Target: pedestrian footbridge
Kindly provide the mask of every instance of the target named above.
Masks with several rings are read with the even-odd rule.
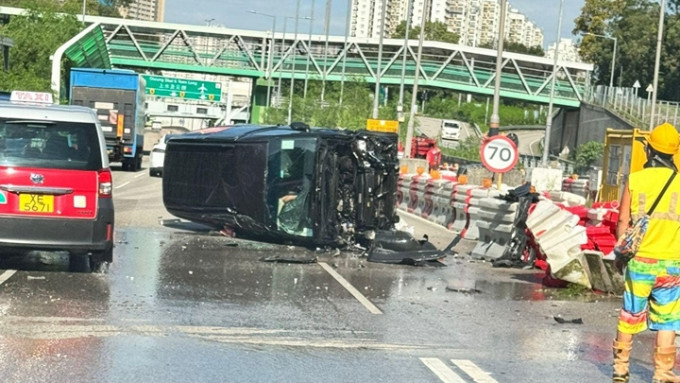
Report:
[[[402,59],[405,51],[406,62],[403,80],[409,86],[414,82],[418,41],[412,39],[405,45],[403,40],[384,39],[381,64],[378,66],[379,42],[375,39],[316,35],[240,30],[217,27],[176,24],[91,16],[85,16],[86,28],[67,42],[55,56],[55,61],[63,53],[78,67],[124,67],[139,70],[168,70],[248,77],[260,80],[257,84],[262,88],[270,81],[307,78],[331,81],[363,81],[374,84],[379,73],[381,84],[400,84],[402,80]],[[424,42],[418,86],[433,87],[493,96],[496,71],[496,51],[439,42]],[[501,78],[501,97],[540,103],[549,103],[554,60],[541,57],[504,52]],[[578,107],[586,90],[593,68],[591,64],[558,62],[554,101],[557,106]],[[56,61],[53,71],[53,87],[59,92],[61,85]],[[0,14],[17,15],[24,11],[18,8],[0,7]]]

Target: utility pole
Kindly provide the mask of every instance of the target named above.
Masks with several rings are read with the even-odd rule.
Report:
[[[376,79],[374,95],[374,100],[372,118],[377,120],[379,113],[379,96],[380,90],[381,68],[384,33],[386,12],[387,0],[382,0],[382,6],[380,24],[380,32],[379,41],[378,56],[377,67],[375,75]]]
[[[551,89],[550,94],[547,120],[544,140],[542,160],[542,165],[547,168],[550,143],[551,130],[552,122],[552,115],[554,99],[554,91],[557,74],[557,70],[559,51],[559,43],[561,35],[563,4],[564,0],[560,0],[560,4],[558,24],[557,40],[555,51],[553,70],[551,82]]]
[[[497,52],[495,82],[492,114],[490,119],[488,137],[498,135],[500,124],[499,110],[500,96],[500,89],[502,73],[502,57],[504,41],[505,22],[507,9],[507,0],[500,0],[501,4],[501,9],[499,30],[497,46]]]
[[[412,94],[412,98],[410,112],[410,117],[407,126],[407,132],[404,153],[404,158],[410,158],[411,152],[415,118],[415,112],[417,100],[418,86],[419,77],[421,62],[423,42],[424,42],[425,28],[425,22],[426,18],[424,10],[423,13],[420,28],[418,51],[417,50],[416,64]],[[428,0],[424,0],[423,9],[426,9],[426,7]]]
[[[306,64],[306,74],[304,82],[304,87],[303,98],[306,99],[306,97],[308,86],[309,69],[311,52],[312,40],[313,24],[314,16],[315,0],[312,0],[311,6],[310,21],[309,29],[308,44],[308,48]]]
[[[331,0],[327,0],[326,2],[324,30],[325,36],[324,57],[323,61],[324,61],[323,67],[322,80],[321,100],[323,103],[325,96],[325,86],[326,82],[327,62],[328,53],[329,37],[329,27],[331,8]]]
[[[295,28],[293,45],[291,46],[292,50],[292,56],[293,60],[292,67],[292,72],[290,84],[289,100],[288,111],[288,115],[287,122],[289,126],[292,122],[292,113],[294,90],[294,79],[296,70],[296,63],[295,46],[297,42],[298,36],[299,11],[300,5],[300,0],[297,0],[296,5],[295,24]]]
[[[405,35],[404,40],[403,53],[401,75],[400,87],[399,92],[399,99],[397,109],[399,123],[404,121],[403,108],[403,104],[405,81],[406,64],[407,60],[409,33],[411,25],[412,4],[412,0],[407,0],[407,15]]]
[[[665,12],[665,0],[661,0],[657,42],[655,61],[653,82],[653,86],[651,106],[651,113],[650,117],[649,130],[651,131],[655,124],[655,115],[656,103],[658,91],[658,81],[659,75],[660,57],[662,46],[663,32],[663,28]]]

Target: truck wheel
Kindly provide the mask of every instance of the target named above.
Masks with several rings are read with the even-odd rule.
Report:
[[[142,153],[143,152],[139,151],[135,158],[135,171],[137,171],[141,170],[142,166]]]
[[[134,171],[133,164],[134,166],[134,159],[124,158],[122,162],[122,165],[123,171]]]

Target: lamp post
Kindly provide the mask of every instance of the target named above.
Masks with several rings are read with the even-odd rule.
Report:
[[[651,107],[651,111],[649,127],[650,132],[654,126],[655,114],[655,110],[658,91],[658,83],[660,60],[660,56],[662,47],[663,31],[663,27],[665,12],[665,0],[661,0],[659,20],[657,42],[654,71],[652,96]]]
[[[410,109],[410,117],[407,126],[406,143],[405,141],[404,156],[406,158],[410,158],[411,154],[412,141],[414,128],[415,112],[415,108],[417,100],[418,86],[422,52],[422,48],[424,40],[425,30],[425,24],[426,16],[424,10],[427,9],[427,4],[428,0],[424,0],[423,9],[423,13],[421,19],[419,38],[419,42],[416,60],[416,64]]]
[[[263,16],[272,18],[272,36],[270,44],[269,49],[266,74],[267,82],[267,94],[266,107],[268,110],[270,106],[271,94],[271,80],[272,74],[273,56],[275,39],[276,21],[276,16],[264,13],[261,13],[255,10],[250,10],[249,13],[255,14]]]
[[[306,64],[306,74],[304,82],[304,87],[303,98],[307,99],[306,97],[308,86],[309,69],[311,52],[312,40],[313,24],[314,16],[315,0],[312,0],[311,5],[310,20],[309,24],[308,43],[308,48]]]
[[[606,38],[614,41],[613,52],[611,67],[611,71],[609,87],[612,88],[613,86],[614,79],[615,65],[616,60],[617,44],[617,39],[618,38],[599,34],[584,32],[583,35],[588,35]]]
[[[325,96],[325,89],[327,66],[328,49],[329,41],[329,26],[331,10],[331,0],[327,0],[326,4],[325,15],[325,21],[324,25],[325,39],[324,56],[323,60],[324,62],[323,66],[322,81],[321,100],[323,103]]]
[[[292,121],[293,93],[294,95],[294,81],[296,69],[296,60],[295,49],[292,49],[292,56],[293,60],[292,65],[292,71],[290,85],[288,112],[287,122],[289,126]],[[295,23],[294,41],[292,47],[294,46],[297,40],[298,36],[299,11],[300,5],[300,0],[297,0],[296,4]]]
[[[500,22],[497,46],[497,50],[495,82],[492,114],[490,118],[488,136],[490,137],[498,134],[500,125],[499,108],[500,100],[500,90],[502,70],[502,57],[504,41],[505,22],[506,16],[507,4],[507,0],[500,0],[501,4]]]
[[[405,80],[406,65],[408,48],[409,33],[411,22],[411,10],[412,4],[411,0],[407,0],[407,15],[405,33],[403,51],[402,65],[401,74],[401,78],[399,92],[399,99],[397,108],[398,118],[398,122],[403,122],[404,118],[403,113],[403,104]]]
[[[376,81],[375,85],[374,98],[372,118],[377,120],[379,112],[379,97],[381,74],[381,67],[383,44],[385,24],[386,10],[387,4],[387,0],[382,0],[382,6],[380,24],[380,33],[379,40],[378,57],[376,73]],[[425,17],[423,13],[423,18]]]
[[[563,9],[563,4],[564,0],[560,0],[559,14],[556,44],[552,77],[551,82],[551,88],[549,102],[548,115],[546,121],[546,126],[543,149],[542,162],[543,166],[547,166],[550,143],[550,139],[552,122],[552,115],[554,96],[554,91],[557,74],[557,67],[559,52],[559,43],[561,34],[561,30]]]
[[[85,24],[86,5],[86,0],[83,0],[82,7],[82,24]]]
[[[344,47],[345,53],[343,57],[342,64],[342,73],[340,91],[339,101],[339,105],[342,105],[344,92],[344,86],[346,70],[346,63],[347,55],[349,54],[348,49],[348,38],[350,33],[351,25],[351,20],[352,8],[353,0],[348,0],[347,8],[345,37],[344,42]]]

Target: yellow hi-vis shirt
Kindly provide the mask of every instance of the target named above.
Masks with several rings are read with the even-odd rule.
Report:
[[[650,217],[648,228],[636,255],[644,258],[671,260],[680,260],[680,215],[678,201],[680,194],[680,174],[674,178],[672,183],[665,192],[654,211]],[[647,213],[672,174],[672,170],[664,167],[648,168],[629,174],[629,187],[631,199],[631,205],[630,210],[633,223],[643,215]]]

